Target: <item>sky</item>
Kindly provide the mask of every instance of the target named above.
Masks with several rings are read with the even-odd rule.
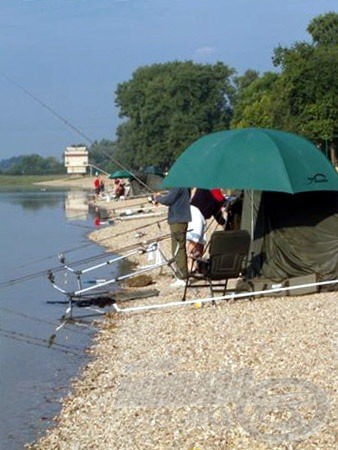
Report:
[[[279,45],[290,47],[298,41],[312,42],[306,29],[313,17],[332,11],[338,12],[338,0],[94,0],[0,0],[0,160],[20,155],[36,153],[42,156],[54,156],[60,160],[66,146],[82,143],[89,146],[92,141],[104,139],[115,141],[117,126],[121,123],[115,103],[115,92],[118,84],[130,80],[137,67],[176,60],[212,64],[220,61],[236,70],[239,76],[250,68],[262,73],[275,69],[272,64],[273,49]]]

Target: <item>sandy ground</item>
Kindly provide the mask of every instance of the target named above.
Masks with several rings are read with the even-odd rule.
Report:
[[[65,178],[54,180],[39,182],[34,184],[45,186],[56,187],[78,188],[83,189],[93,189],[93,183],[95,177],[85,176],[65,176]]]
[[[219,301],[216,306],[198,301],[210,295],[206,289],[189,289],[188,300],[195,300],[194,304],[181,302],[182,288],[172,288],[173,274],[169,266],[148,272],[152,284],[135,290],[157,289],[160,295],[151,298],[118,303],[119,312],[110,311],[103,322],[90,351],[92,359],[79,379],[74,380],[69,396],[62,400],[62,412],[55,419],[55,425],[37,442],[26,448],[44,450],[170,449],[185,450],[230,449],[338,449],[338,356],[337,293],[322,293],[295,297],[285,296],[256,298],[252,300]],[[149,217],[143,211],[150,206],[141,199],[109,203],[113,225],[103,227],[89,237],[111,251],[124,254],[131,249],[144,249],[156,238],[165,257],[170,258],[166,210],[163,206],[154,211],[162,215]],[[124,309],[139,306],[168,304],[171,301],[180,306],[134,312]],[[147,254],[132,256],[136,270],[152,262]]]

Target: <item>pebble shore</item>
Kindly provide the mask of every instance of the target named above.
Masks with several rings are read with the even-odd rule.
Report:
[[[230,301],[219,301],[216,305],[196,303],[182,306],[135,312],[123,312],[123,308],[181,301],[183,288],[172,288],[173,274],[168,266],[148,272],[153,281],[150,286],[135,288],[140,291],[153,288],[159,291],[159,296],[120,303],[121,312],[110,311],[98,325],[99,330],[90,349],[91,361],[72,385],[68,396],[62,400],[62,409],[52,428],[35,443],[25,445],[30,450],[148,450],[316,449],[338,449],[338,304],[336,291],[293,297],[287,295]],[[163,253],[170,258],[170,246],[165,208],[158,207],[159,216],[121,219],[120,211],[150,207],[141,200],[130,200],[123,202],[111,202],[113,224],[99,229],[88,237],[110,251],[121,253],[128,247],[158,239]],[[208,289],[189,289],[188,300],[209,297]],[[147,255],[132,257],[136,269],[150,263]]]

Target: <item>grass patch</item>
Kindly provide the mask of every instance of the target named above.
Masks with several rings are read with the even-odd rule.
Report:
[[[25,188],[25,187],[30,188],[37,188],[34,183],[54,180],[67,178],[65,174],[61,174],[59,175],[24,175],[20,176],[0,175],[0,189],[7,189],[16,187]]]

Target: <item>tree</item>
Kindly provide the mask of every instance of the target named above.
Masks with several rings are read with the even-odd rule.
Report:
[[[273,115],[273,104],[272,95],[278,75],[271,72],[267,72],[260,77],[257,72],[251,71],[247,71],[243,76],[236,78],[237,93],[234,105],[234,114],[231,123],[232,128],[254,127],[269,128],[274,128]]]
[[[118,167],[115,162],[116,143],[105,139],[102,140],[93,142],[93,143],[88,150],[89,154],[89,162],[94,165],[107,172],[111,172],[115,171]]]
[[[297,43],[289,49],[277,48],[275,52],[274,62],[276,66],[280,66],[282,70],[275,93],[278,92],[285,109],[284,119],[282,126],[286,129],[301,134],[318,143],[319,147],[330,147],[332,164],[337,165],[337,157],[336,153],[338,134],[338,29],[331,24],[338,24],[338,14],[329,13],[313,19],[308,28],[313,38],[313,44]]]
[[[19,157],[8,169],[5,174],[12,175],[41,175],[60,174],[65,172],[65,169],[62,163],[56,160],[56,158],[52,157],[43,158],[43,157],[37,154],[32,154]]]
[[[195,64],[191,62],[175,62],[155,65],[138,68],[129,81],[118,85],[116,92],[116,103],[120,110],[120,117],[126,118],[127,122],[119,127],[117,146],[119,155],[126,156],[133,169],[152,164],[170,166],[185,148],[197,138],[207,133],[229,127],[231,112],[229,106],[234,90],[231,79],[235,71],[221,63],[210,65]]]
[[[338,13],[330,12],[323,15],[319,15],[311,21],[307,29],[307,30],[311,35],[315,44],[329,46],[334,45],[334,46],[338,45]]]
[[[133,149],[132,141],[131,139],[133,127],[133,122],[131,119],[126,122],[122,123],[117,129],[117,134],[116,153],[115,155],[117,160],[121,162],[125,167],[131,170],[138,169],[138,166],[136,162],[136,155]]]

